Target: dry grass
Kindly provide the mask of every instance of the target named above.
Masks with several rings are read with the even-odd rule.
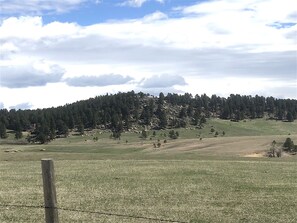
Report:
[[[280,143],[285,141],[288,136],[242,136],[240,137],[224,137],[197,139],[189,139],[167,140],[167,144],[161,141],[162,145],[160,148],[154,148],[153,144],[153,140],[140,141],[131,143],[120,142],[109,139],[105,139],[97,142],[83,141],[67,143],[66,139],[57,140],[47,145],[0,145],[0,160],[4,160],[11,161],[15,160],[22,161],[26,160],[30,161],[39,160],[45,157],[51,157],[57,160],[103,160],[108,159],[123,160],[164,159],[224,159],[246,157],[254,157],[253,154],[260,154],[264,153],[270,149],[272,140],[275,140]],[[285,156],[282,158],[296,160],[296,156]],[[293,141],[297,142],[297,135],[290,135]]]
[[[289,127],[291,134],[273,135],[253,134],[236,136],[236,134],[217,137],[210,136],[201,140],[195,136],[199,130],[181,130],[181,138],[177,140],[168,140],[159,148],[154,148],[153,144],[157,139],[140,141],[138,135],[130,133],[124,134],[121,141],[110,140],[107,134],[100,135],[98,142],[91,141],[93,136],[73,137],[58,140],[46,145],[30,145],[0,144],[0,205],[11,204],[43,206],[42,185],[40,159],[49,157],[54,158],[55,162],[58,199],[59,206],[64,208],[154,218],[191,222],[295,222],[297,206],[297,167],[296,156],[289,156],[280,158],[254,157],[259,156],[269,149],[272,141],[282,142],[289,136],[297,143],[297,135],[293,133],[293,128]],[[60,222],[161,222],[142,219],[60,210]],[[0,206],[0,222],[6,223],[19,222],[43,222],[44,216],[42,208],[27,208],[7,207]],[[245,129],[241,127],[245,123],[235,123],[237,130],[241,128],[241,133],[249,132],[253,126],[250,122]],[[227,122],[217,122],[216,129],[226,128]],[[273,123],[276,128],[284,123]],[[281,127],[281,132],[287,132],[286,128]],[[262,128],[267,130],[267,125]],[[270,132],[276,133],[275,129]]]
[[[191,161],[187,160],[179,161],[175,160],[127,161],[114,160],[106,161],[55,161],[58,200],[59,206],[64,208],[138,216],[163,219],[173,219],[178,221],[191,222],[291,222],[296,218],[297,198],[297,162],[253,161]],[[0,166],[1,174],[1,183],[0,204],[8,203],[30,205],[42,205],[43,201],[40,168],[40,162],[2,162]],[[60,222],[161,222],[159,221],[146,221],[142,219],[120,217],[78,212],[60,211]],[[12,208],[1,208],[0,222],[42,222],[43,216],[43,209]]]

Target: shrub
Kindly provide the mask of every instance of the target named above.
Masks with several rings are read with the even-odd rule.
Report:
[[[142,130],[141,134],[141,138],[142,138],[146,139],[148,136],[147,132],[144,130]]]
[[[283,145],[284,149],[284,150],[289,151],[293,151],[295,148],[294,142],[290,139],[292,138],[287,138]]]
[[[281,157],[282,153],[282,150],[280,149],[276,151],[276,155],[277,157]]]
[[[177,131],[175,132],[174,130],[170,130],[172,131],[169,131],[169,137],[172,139],[177,139],[179,136],[179,132]]]

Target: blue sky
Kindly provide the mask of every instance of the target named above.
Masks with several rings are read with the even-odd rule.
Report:
[[[216,0],[210,1],[176,0],[7,0],[0,0],[0,108],[41,108],[62,105],[102,94],[134,90],[154,94],[172,92],[181,93],[202,94],[226,96],[236,94],[272,96],[282,98],[297,98],[297,2],[290,0]]]
[[[144,2],[141,7],[121,6],[120,3],[123,3],[123,1],[113,0],[105,0],[100,3],[92,2],[87,2],[79,8],[64,14],[46,15],[43,17],[45,23],[49,23],[57,20],[63,22],[74,22],[84,26],[107,21],[112,20],[135,19],[144,17],[144,16],[155,12],[156,11],[161,11],[165,13],[171,17],[179,17],[178,13],[175,13],[173,9],[177,7],[191,5],[198,2],[197,0],[189,0],[185,1],[179,0],[172,0],[162,3],[156,1]]]
[[[173,9],[180,7],[190,6],[194,4],[203,2],[203,0],[185,0],[187,1],[180,0],[154,1],[156,0],[143,1],[142,5],[137,5],[137,1],[130,1],[131,3],[129,5],[129,1],[117,0],[92,0],[90,1],[81,1],[81,3],[76,5],[62,12],[58,12],[53,8],[49,8],[48,10],[38,11],[37,12],[36,8],[26,11],[21,10],[16,12],[3,9],[0,13],[4,16],[8,16],[15,15],[17,16],[28,15],[42,16],[44,24],[47,24],[55,21],[66,22],[73,22],[83,26],[107,21],[112,20],[135,19],[144,17],[146,15],[153,13],[157,11],[161,11],[165,13],[171,17],[179,17],[180,15]],[[3,1],[2,5],[3,4],[10,1]],[[22,2],[20,1],[14,1],[17,2]]]

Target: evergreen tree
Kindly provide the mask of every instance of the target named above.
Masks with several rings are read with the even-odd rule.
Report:
[[[164,103],[164,101],[165,97],[163,93],[161,92],[159,95],[158,103],[159,105],[163,105]]]
[[[49,128],[50,130],[50,134],[49,136],[51,141],[52,140],[56,137],[56,124],[54,119],[53,116],[52,116],[50,120]]]
[[[115,139],[119,139],[120,141],[121,137],[121,132],[118,132],[114,130],[113,132],[112,130],[112,137]]]
[[[64,121],[60,120],[58,120],[57,123],[57,130],[59,135],[64,135],[64,137],[67,137],[69,133],[69,130],[67,126]]]
[[[141,138],[142,138],[146,139],[148,136],[147,131],[143,130],[142,129]]]
[[[169,131],[169,137],[172,139],[176,139],[180,136],[179,135],[178,131],[174,132],[176,131],[173,130]]]
[[[294,142],[290,139],[292,138],[287,138],[283,145],[283,146],[285,149],[283,150],[290,151],[294,150],[295,146],[294,147]]]
[[[15,132],[15,138],[17,139],[21,139],[23,136],[22,131],[18,130],[16,131]]]
[[[122,131],[123,128],[128,129],[133,125],[142,124],[146,125],[159,124],[158,128],[166,128],[169,121],[170,127],[181,127],[189,124],[199,125],[201,120],[202,115],[209,117],[211,115],[225,119],[234,119],[241,120],[245,118],[258,118],[267,115],[271,118],[282,120],[293,121],[297,118],[297,100],[289,99],[276,99],[272,97],[265,98],[260,96],[243,96],[231,94],[228,98],[221,98],[215,95],[210,98],[206,95],[197,95],[193,98],[191,94],[187,94],[181,95],[169,93],[165,98],[163,93],[159,93],[159,97],[153,97],[143,93],[136,94],[132,91],[127,93],[120,93],[113,95],[105,95],[54,108],[31,110],[24,110],[26,111],[12,109],[9,111],[5,109],[0,109],[0,137],[7,137],[6,128],[17,132],[18,127],[23,131],[27,131],[36,132],[37,127],[43,126],[47,126],[50,131],[46,134],[42,131],[46,140],[53,140],[57,135],[67,135],[69,130],[78,126],[81,121],[85,128],[107,128],[117,132]],[[38,136],[32,133],[32,137]],[[177,109],[182,106],[182,110]],[[169,117],[167,121],[167,114]]]
[[[179,114],[179,118],[183,118],[187,117],[187,112],[185,107],[182,107],[182,108]]]
[[[228,104],[226,103],[220,117],[222,119],[228,119],[232,116],[231,115],[230,109]]]
[[[198,125],[200,123],[201,113],[198,109],[196,109],[193,116],[193,123],[194,125]]]
[[[187,116],[192,117],[193,115],[193,109],[194,111],[192,103],[190,103],[187,109]]]
[[[205,116],[202,116],[200,120],[200,126],[204,126],[202,125],[206,123],[206,119]]]
[[[156,131],[153,131],[153,135],[155,138],[156,134]]]
[[[148,106],[145,106],[140,117],[144,122],[145,125],[150,125],[152,117],[150,110]]]
[[[159,126],[161,129],[165,129],[167,125],[167,116],[165,110],[161,110],[159,117]]]
[[[288,123],[289,122],[293,122],[294,120],[294,118],[291,112],[289,112],[291,111],[287,112],[287,117],[286,115],[287,118]]]
[[[77,130],[80,135],[83,135],[84,133],[84,126],[81,122],[78,126]]]
[[[4,123],[2,122],[0,122],[0,138],[7,138],[6,127]]]
[[[17,122],[15,128],[15,138],[17,139],[21,139],[22,137],[23,136],[21,127],[20,122]]]
[[[42,143],[40,144],[43,144],[49,141],[49,136],[50,132],[49,127],[45,124],[47,123],[41,123],[43,124],[38,124],[37,128],[36,129],[35,136],[36,134],[35,141]]]

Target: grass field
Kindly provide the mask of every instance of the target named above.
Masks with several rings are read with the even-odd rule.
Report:
[[[156,136],[142,141],[137,133],[123,133],[121,141],[109,139],[109,133],[90,132],[83,136],[74,136],[64,139],[58,139],[46,145],[15,145],[12,138],[0,141],[0,222],[43,222],[45,211],[41,208],[17,207],[7,205],[34,206],[43,206],[43,198],[40,158],[54,158],[55,162],[58,205],[65,210],[59,210],[60,222],[160,222],[162,219],[183,222],[297,222],[297,156],[285,156],[281,158],[253,157],[249,154],[262,154],[269,149],[272,141],[282,142],[289,136],[297,143],[297,122],[290,123],[260,120],[247,121],[238,123],[213,119],[208,122],[204,129],[180,129],[180,138],[176,140],[168,140],[164,143],[164,131],[158,131]],[[155,148],[151,145],[159,138],[162,144],[161,148]],[[217,138],[211,132],[211,127],[220,132]],[[98,136],[99,140],[93,142],[93,136]],[[86,212],[71,211],[69,210],[81,210]],[[225,132],[225,137],[220,133]]]

